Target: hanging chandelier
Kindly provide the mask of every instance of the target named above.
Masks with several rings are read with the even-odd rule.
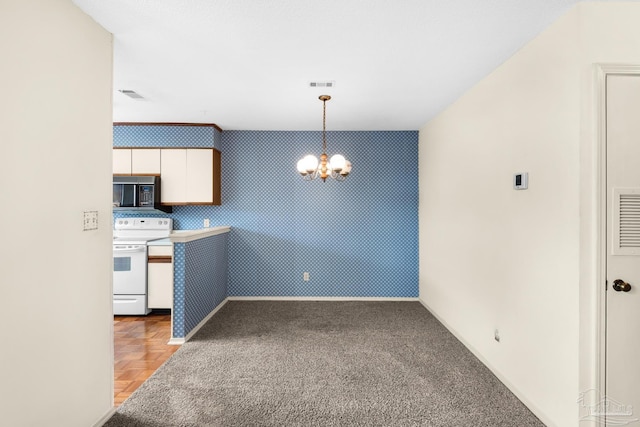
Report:
[[[297,164],[297,170],[302,175],[303,179],[308,181],[320,177],[324,183],[329,176],[338,181],[343,181],[349,174],[352,168],[351,163],[343,156],[339,154],[333,155],[329,161],[326,152],[326,101],[330,100],[332,96],[326,95],[322,95],[318,97],[323,103],[323,119],[322,142],[323,151],[320,157],[320,161],[314,156],[310,154],[299,160]]]

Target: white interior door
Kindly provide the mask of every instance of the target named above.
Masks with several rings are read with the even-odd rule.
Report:
[[[607,278],[606,307],[606,395],[600,403],[600,410],[606,414],[606,425],[640,425],[640,336],[640,75],[608,75],[606,83],[607,175],[607,261],[606,272]]]

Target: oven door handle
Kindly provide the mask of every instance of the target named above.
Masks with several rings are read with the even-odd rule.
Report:
[[[142,246],[134,248],[119,248],[118,246],[114,246],[113,251],[118,254],[123,253],[136,253],[145,252],[146,250],[146,246]]]

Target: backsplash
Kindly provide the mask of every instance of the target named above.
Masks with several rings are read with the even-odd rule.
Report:
[[[230,225],[229,242],[228,296],[335,297],[418,297],[418,131],[327,131],[328,154],[341,153],[353,163],[352,174],[343,182],[303,181],[295,168],[298,159],[309,153],[319,156],[321,149],[321,131],[214,131],[215,145],[222,153],[222,206],[175,206],[171,215],[176,229],[202,228],[204,218],[209,219],[211,226]],[[173,135],[169,141],[166,132],[154,141],[145,136],[140,144],[135,144],[135,127],[129,127],[126,144],[119,140],[119,146],[171,146],[172,140],[181,139]],[[205,139],[211,144],[209,135],[181,146],[202,147]],[[303,281],[303,272],[309,272],[310,281]]]

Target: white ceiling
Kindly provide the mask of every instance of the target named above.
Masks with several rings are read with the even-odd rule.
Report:
[[[322,128],[322,105],[317,96],[326,93],[334,98],[327,103],[327,130],[417,130],[450,104],[563,14],[578,0],[72,0],[83,10],[114,35],[114,121],[215,123],[225,130],[318,130]],[[329,89],[308,88],[308,82],[334,80],[336,87]],[[146,99],[134,100],[120,93],[119,89],[134,90]]]

